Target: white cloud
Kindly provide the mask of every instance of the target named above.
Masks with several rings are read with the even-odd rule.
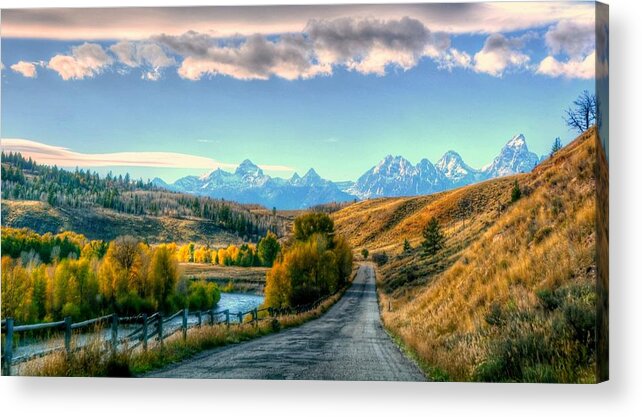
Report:
[[[545,35],[545,42],[550,54],[540,62],[535,73],[551,77],[557,77],[587,79],[595,78],[596,72],[596,49],[595,26],[594,22],[579,23],[566,20],[562,20],[550,28]],[[597,70],[599,75],[603,74],[605,70],[604,62],[600,61]]]
[[[539,74],[554,77],[589,79],[594,78],[595,74],[595,50],[583,59],[570,59],[565,62],[558,61],[554,56],[548,56],[541,61],[537,68],[536,72]]]
[[[19,61],[19,62],[9,67],[14,71],[20,74],[25,77],[30,78],[35,78],[37,75],[37,71],[35,63],[23,61]]]
[[[165,52],[158,44],[151,42],[141,42],[121,41],[109,47],[109,49],[117,57],[118,61],[131,68],[138,68],[142,66],[143,70],[141,78],[154,81],[159,80],[161,76],[161,70],[166,67],[176,65],[176,61],[173,57],[169,57]]]
[[[301,34],[284,34],[272,40],[257,34],[241,39],[234,39],[225,43],[219,39],[208,35],[191,31],[179,36],[160,35],[154,39],[184,58],[178,70],[180,77],[196,81],[206,75],[224,75],[244,80],[251,79],[268,79],[273,76],[290,80],[311,78],[318,76],[331,75],[335,66],[343,66],[347,69],[365,74],[385,75],[387,68],[391,66],[407,70],[417,65],[420,59],[426,56],[437,57],[446,52],[450,45],[449,36],[439,33],[433,33],[417,20],[406,17],[398,20],[359,19],[345,18],[330,20],[310,20]],[[461,59],[464,55],[450,56],[453,61]]]
[[[310,78],[315,76],[329,73],[330,69],[326,66],[313,63],[310,48],[303,36],[286,34],[273,42],[260,35],[252,35],[239,45],[220,46],[216,44],[209,46],[200,45],[204,40],[200,37],[194,37],[178,39],[174,38],[167,43],[178,51],[184,51],[192,54],[185,57],[178,70],[178,74],[182,77],[191,80],[197,80],[206,75],[224,75],[243,80],[258,79],[265,80],[273,76],[291,80],[301,78]],[[209,43],[216,43],[215,39],[210,39]],[[190,43],[193,39],[197,43]]]
[[[64,80],[77,79],[81,79],[93,76],[103,71],[106,67],[112,63],[112,59],[103,49],[100,45],[91,43],[84,43],[84,44],[72,47],[71,55],[57,55],[49,60],[47,67],[57,72]]]
[[[119,166],[153,167],[162,168],[178,168],[215,169],[219,168],[230,169],[236,168],[238,164],[223,163],[209,158],[181,153],[167,152],[121,152],[93,154],[76,152],[63,147],[49,145],[31,140],[16,138],[3,138],[0,145],[4,151],[20,152],[23,156],[32,158],[39,163],[50,165],[56,165],[60,167],[80,167],[85,168]],[[273,171],[282,171],[291,172],[295,169],[286,166],[278,165],[259,165],[262,169]]]
[[[595,24],[591,22],[581,24],[576,22],[564,20],[559,22],[554,26],[549,29],[545,35],[545,42],[552,55],[563,53],[572,58],[585,57],[595,49]]]
[[[407,70],[417,65],[418,61],[424,56],[427,48],[442,50],[450,46],[449,37],[434,34],[421,22],[413,18],[406,17],[396,20],[363,19],[345,18],[330,20],[311,20],[303,31],[308,34],[313,45],[315,55],[321,64],[330,65],[345,65],[348,69],[367,74],[385,75],[387,66],[391,65]]]
[[[474,55],[474,69],[476,72],[485,73],[498,77],[502,76],[506,70],[512,67],[517,68],[526,67],[531,58],[520,51],[523,46],[524,38],[514,38],[510,39],[501,34],[492,34],[486,40],[482,49]]]

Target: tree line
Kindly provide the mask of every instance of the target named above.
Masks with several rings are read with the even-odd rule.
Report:
[[[37,163],[30,158],[26,159],[19,153],[1,152],[2,199],[44,201],[55,207],[84,208],[89,207],[100,207],[127,214],[178,217],[195,217],[213,221],[223,229],[228,230],[247,240],[257,240],[269,230],[280,236],[285,230],[286,222],[274,213],[253,211],[243,205],[233,202],[172,192],[157,187],[149,181],[132,180],[128,174],[116,176],[108,174],[102,179],[98,173],[80,169],[70,171]]]
[[[225,248],[211,248],[206,245],[197,245],[193,243],[188,243],[177,248],[177,254],[179,262],[208,263],[223,266],[240,266],[244,267],[259,266],[272,267],[275,260],[281,249],[277,236],[268,230],[266,236],[262,237],[256,245],[245,243],[239,246],[232,244]]]
[[[213,307],[220,300],[220,291],[216,284],[203,281],[191,281],[181,276],[175,245],[164,244],[152,247],[130,236],[122,236],[108,243],[100,241],[90,241],[79,234],[39,235],[26,229],[16,230],[3,228],[2,232],[1,311],[3,318],[12,317],[20,323],[27,323],[59,320],[67,316],[80,320],[114,312],[125,315],[159,311],[170,312],[183,308],[202,309]],[[54,247],[48,250],[53,243],[69,241],[69,250],[65,252]],[[5,251],[5,241],[12,248],[12,252]],[[16,256],[16,247],[22,247],[22,252]],[[50,256],[45,263],[41,254]]]

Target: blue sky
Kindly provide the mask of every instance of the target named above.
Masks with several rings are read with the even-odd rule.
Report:
[[[563,123],[562,112],[583,89],[593,90],[595,81],[584,68],[594,45],[565,44],[564,31],[578,31],[549,16],[516,28],[490,28],[484,33],[468,33],[469,27],[453,33],[430,30],[428,23],[391,16],[388,21],[342,16],[341,34],[350,29],[345,42],[326,35],[337,21],[334,17],[318,27],[304,24],[303,37],[285,43],[283,34],[261,34],[255,49],[244,50],[255,28],[248,28],[248,35],[235,35],[233,44],[227,36],[181,36],[190,26],[189,18],[171,39],[158,39],[153,21],[141,39],[128,40],[126,45],[154,45],[153,53],[124,56],[110,48],[123,39],[89,39],[79,30],[77,39],[62,39],[70,36],[46,20],[46,35],[25,36],[19,22],[3,12],[3,23],[19,35],[2,37],[2,135],[4,148],[8,138],[19,138],[74,151],[74,155],[134,152],[144,161],[153,152],[180,153],[216,161],[229,170],[246,158],[266,168],[268,174],[286,177],[315,168],[320,175],[331,180],[354,180],[388,154],[402,155],[414,163],[425,157],[434,162],[447,150],[457,150],[468,164],[478,168],[490,162],[512,135],[523,133],[531,150],[539,154],[547,153],[556,135],[565,143],[575,136]],[[127,167],[80,161],[101,172],[130,173],[135,177],[161,177],[169,182],[188,174],[201,174],[211,169],[187,159],[171,168],[152,163],[140,164],[128,160]],[[359,27],[371,23],[376,28],[374,37],[362,37]],[[209,50],[199,55],[193,52],[202,41],[207,43]],[[96,45],[89,55],[77,48],[85,44]],[[58,65],[54,57],[65,58],[65,66]],[[265,51],[271,51],[280,58],[266,57]],[[465,57],[455,62],[452,54]]]

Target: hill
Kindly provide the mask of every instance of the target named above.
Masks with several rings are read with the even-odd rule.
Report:
[[[352,205],[333,214],[339,232],[347,236],[354,246],[369,249],[371,253],[388,252],[388,261],[379,268],[378,282],[384,325],[409,347],[432,374],[456,380],[594,382],[596,291],[595,179],[596,132],[591,129],[535,168],[531,173],[496,179],[446,192],[423,197],[369,200]],[[422,229],[433,216],[438,220],[446,237],[443,249],[434,257],[424,256],[420,247]],[[511,203],[511,191],[516,180],[523,196]],[[414,249],[402,250],[406,238]]]
[[[108,175],[103,178],[89,171],[77,170],[73,172],[40,164],[17,153],[6,153],[2,152],[2,226],[27,227],[39,232],[57,232],[63,229],[81,233],[91,238],[107,240],[119,234],[131,234],[150,242],[166,240],[208,242],[212,241],[233,242],[240,240],[255,241],[270,229],[282,237],[289,231],[291,220],[257,205],[249,205],[168,191],[147,182],[131,180],[128,175],[115,177]]]
[[[176,218],[165,216],[132,215],[101,208],[94,208],[90,210],[61,207],[53,207],[46,202],[34,201],[20,201],[2,200],[2,225],[17,228],[26,227],[40,234],[50,232],[55,234],[64,231],[72,231],[80,233],[93,240],[112,240],[119,236],[130,235],[152,244],[167,242],[175,242],[179,244],[194,242],[206,243],[212,246],[224,246],[241,243],[242,239],[236,234],[221,228],[215,222],[197,218]]]

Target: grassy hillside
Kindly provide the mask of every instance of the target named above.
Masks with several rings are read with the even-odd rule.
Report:
[[[18,228],[27,227],[41,234],[48,232],[55,233],[68,230],[83,234],[88,238],[108,241],[124,235],[131,235],[139,239],[147,240],[150,244],[168,242],[175,242],[181,244],[191,242],[197,242],[208,243],[213,246],[224,246],[241,243],[241,239],[235,234],[220,228],[212,221],[196,218],[177,218],[127,214],[97,207],[90,210],[58,207],[53,207],[46,202],[34,201],[21,201],[3,200],[1,205],[2,213],[2,226]]]
[[[69,230],[83,234],[93,239],[110,240],[120,234],[130,234],[151,242],[161,242],[171,240],[182,242],[190,241],[214,243],[231,243],[239,241],[258,241],[269,229],[281,237],[288,233],[292,220],[258,205],[240,204],[233,202],[172,192],[155,187],[152,183],[129,179],[129,175],[115,177],[110,174],[104,177],[92,172],[80,170],[70,171],[40,164],[17,153],[1,153],[2,201],[3,226],[27,227],[39,232]]]
[[[386,327],[404,342],[433,373],[455,380],[580,382],[594,382],[596,291],[595,179],[596,139],[595,131],[591,129],[530,173],[491,181],[427,197],[370,200],[351,206],[334,214],[339,231],[346,234],[355,246],[368,248],[372,252],[388,251],[389,261],[378,270],[383,321]],[[423,256],[419,246],[422,228],[431,216],[438,219],[446,236],[445,247],[434,257]],[[523,196],[511,204],[511,188],[517,179]],[[415,249],[403,252],[403,240],[407,238]]]

